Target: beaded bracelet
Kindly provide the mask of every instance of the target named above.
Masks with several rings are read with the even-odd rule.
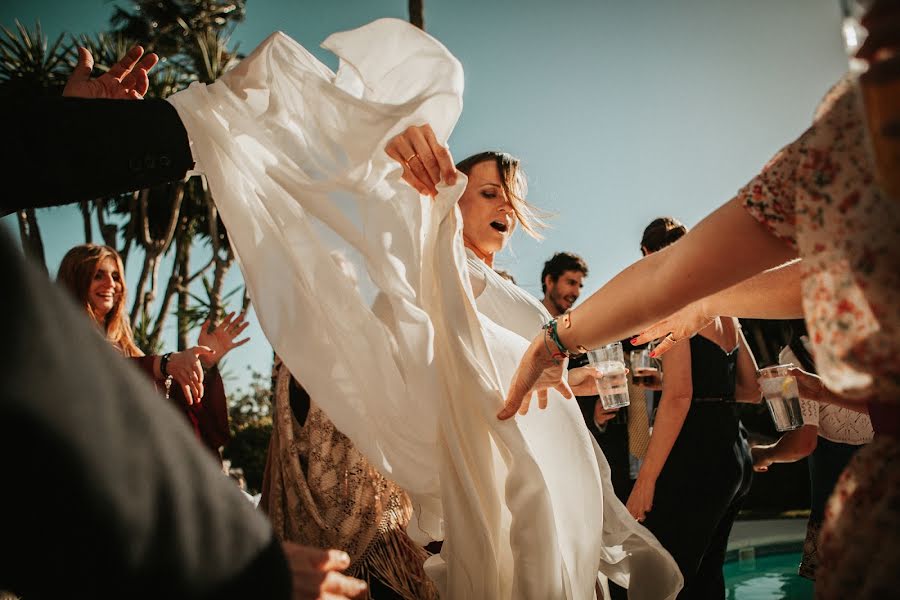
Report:
[[[554,357],[558,354],[565,358],[569,358],[571,354],[565,346],[563,345],[558,336],[558,323],[556,319],[552,319],[542,327],[547,331],[547,335],[557,348],[559,352],[555,353],[550,352]]]
[[[541,328],[547,332],[544,337],[544,343],[548,353],[556,364],[559,365],[560,363],[560,358],[567,358],[566,354],[560,351],[555,352],[551,349],[546,337],[552,337],[550,333],[550,322]],[[559,348],[558,343],[555,339],[553,344],[557,344]],[[555,321],[551,321],[551,323],[555,323]]]
[[[552,352],[545,338],[545,344],[547,347],[548,351],[555,360],[559,357],[569,358],[575,355],[587,353],[588,349],[580,345],[576,345],[575,352],[570,351],[561,341],[558,334],[558,323],[557,319],[552,319],[542,328],[547,331],[547,335],[554,343],[558,349],[557,353]],[[560,318],[565,329],[570,329],[572,325],[570,313],[565,313]]]

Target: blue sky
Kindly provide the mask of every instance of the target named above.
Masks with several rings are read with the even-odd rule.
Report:
[[[846,69],[839,30],[840,12],[837,0],[633,0],[614,2],[598,0],[425,0],[426,29],[462,60],[466,74],[465,109],[449,144],[456,159],[487,148],[500,148],[521,157],[530,179],[530,201],[556,214],[543,242],[536,242],[519,232],[495,265],[512,272],[521,286],[539,296],[542,263],[555,251],[570,250],[585,256],[591,270],[584,292],[591,292],[639,256],[638,245],[642,228],[657,215],[673,215],[690,226],[731,197],[779,148],[798,135],[809,123],[818,100]],[[332,32],[354,28],[382,16],[406,18],[406,0],[247,0],[247,18],[234,34],[246,54],[274,30],[284,30],[333,68],[337,62],[317,45]],[[30,25],[37,17],[51,37],[60,32],[89,33],[105,29],[113,4],[105,0],[6,0],[0,7],[0,23],[10,28],[15,17]],[[83,241],[79,211],[68,207],[39,211],[51,274],[68,248]],[[228,360],[232,388],[246,382],[246,366],[265,373],[271,365],[271,352],[253,318],[252,342],[232,353]],[[137,278],[139,263],[127,265],[129,282]],[[241,284],[236,266],[225,289]],[[17,232],[15,221],[8,217],[2,223]],[[735,240],[734,252],[741,252],[740,240]]]

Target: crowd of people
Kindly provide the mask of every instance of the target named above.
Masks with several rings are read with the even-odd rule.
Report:
[[[725,598],[723,565],[728,537],[755,471],[810,455],[812,506],[800,574],[815,579],[817,598],[883,598],[900,586],[898,442],[900,238],[900,201],[881,190],[869,152],[863,106],[851,80],[840,81],[826,96],[810,129],[779,152],[749,184],[690,231],[673,217],[656,218],[643,232],[640,259],[576,306],[589,268],[577,253],[557,252],[544,266],[538,300],[493,267],[517,227],[537,238],[546,223],[528,199],[525,174],[515,156],[486,150],[455,163],[445,142],[461,108],[461,68],[445,47],[405,23],[383,20],[325,41],[351,68],[334,78],[293,40],[275,34],[216,84],[181,91],[168,102],[143,98],[157,57],[136,47],[103,76],[91,78],[92,56],[84,48],[62,98],[3,98],[4,126],[36,148],[4,149],[3,170],[48,181],[32,198],[5,198],[7,209],[63,204],[177,179],[201,169],[208,179],[267,338],[277,352],[272,431],[259,509],[222,472],[219,449],[228,442],[227,406],[217,363],[246,340],[244,315],[210,316],[191,349],[146,356],[136,345],[124,311],[127,295],[123,261],[113,248],[88,244],[68,251],[52,284],[2,239],[3,309],[12,318],[1,369],[6,388],[0,405],[0,465],[19,493],[3,495],[0,586],[26,598],[498,598]],[[806,327],[783,353],[801,390],[805,426],[770,444],[751,447],[734,403],[760,401],[756,363],[737,318],[803,319]],[[583,360],[587,350],[618,341],[659,361],[661,377],[628,379],[629,407],[607,410],[597,395],[602,374]],[[871,35],[859,52],[877,86],[897,80],[898,4],[877,1],[864,21]],[[334,196],[340,192],[365,207],[359,230]],[[314,218],[360,263],[324,246]]]

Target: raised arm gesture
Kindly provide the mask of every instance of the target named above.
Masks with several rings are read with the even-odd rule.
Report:
[[[79,47],[77,65],[68,79],[62,96],[86,98],[121,99],[142,99],[149,86],[148,72],[158,63],[158,56],[153,53],[145,55],[142,46],[133,46],[125,56],[105,73],[96,78],[91,78],[94,61],[90,51],[83,47]]]

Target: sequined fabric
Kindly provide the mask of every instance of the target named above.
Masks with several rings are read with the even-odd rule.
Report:
[[[291,410],[289,395],[291,376],[286,368],[277,368],[275,383],[275,418],[266,469],[264,489],[260,506],[266,511],[279,538],[310,546],[345,550],[352,559],[348,574],[367,579],[373,575],[404,598],[412,599],[436,598],[433,586],[421,568],[428,553],[411,541],[404,531],[412,512],[410,500],[403,490],[377,472],[334,425],[314,402],[309,402],[309,412],[303,424],[298,423]]]

